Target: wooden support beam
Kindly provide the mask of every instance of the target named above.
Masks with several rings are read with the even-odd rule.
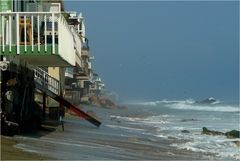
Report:
[[[45,120],[46,114],[46,94],[47,93],[43,92],[43,113],[42,114],[43,120]]]
[[[80,109],[69,102],[62,97],[58,95],[57,95],[51,91],[44,87],[40,84],[38,82],[34,83],[36,84],[36,88],[46,93],[46,95],[50,96],[52,98],[69,109],[70,110],[74,112],[80,117],[81,117],[98,127],[101,125],[101,122],[97,120],[97,119],[93,117],[81,110]]]

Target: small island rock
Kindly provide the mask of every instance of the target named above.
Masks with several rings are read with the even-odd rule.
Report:
[[[189,133],[191,132],[187,130],[183,130],[180,132],[185,133]]]
[[[228,138],[240,138],[240,131],[234,130],[230,131],[225,133],[225,134],[227,137]]]
[[[207,98],[203,100],[194,102],[197,104],[213,104],[217,102],[215,98],[211,97]]]
[[[211,135],[224,135],[224,133],[222,132],[210,130],[205,127],[203,127],[203,129],[202,134]]]

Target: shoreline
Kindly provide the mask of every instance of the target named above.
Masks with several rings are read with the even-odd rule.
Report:
[[[149,138],[143,138],[138,136],[123,134],[120,135],[114,132],[112,133],[104,126],[100,128],[96,128],[85,124],[85,122],[72,115],[66,115],[65,122],[65,132],[61,131],[59,126],[55,127],[55,130],[50,132],[41,131],[28,135],[17,135],[11,138],[1,136],[3,139],[2,146],[2,155],[1,159],[10,159],[43,160],[50,160],[52,159],[57,160],[61,159],[66,160],[74,160],[80,158],[86,160],[107,160],[111,159],[122,160],[127,160],[131,159],[138,160],[188,160],[211,159],[212,155],[189,151],[190,150],[182,150],[169,146],[169,145],[175,141],[158,138],[157,140]],[[25,151],[28,149],[35,151],[39,151],[38,153]],[[53,150],[52,147],[56,147]]]

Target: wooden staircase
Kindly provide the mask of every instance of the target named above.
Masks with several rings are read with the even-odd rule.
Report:
[[[45,93],[46,93],[46,95],[52,98],[58,102],[63,105],[67,108],[75,113],[80,117],[81,117],[98,127],[101,125],[101,122],[95,118],[86,113],[78,108],[68,101],[59,95],[59,81],[52,77],[46,72],[40,68],[36,68],[35,70],[34,68],[35,77],[35,81],[36,89],[37,89]]]

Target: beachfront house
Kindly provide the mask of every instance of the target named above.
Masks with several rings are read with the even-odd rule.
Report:
[[[104,84],[101,79],[97,73],[93,73],[92,85],[91,83],[89,91],[90,91],[90,93],[91,96],[97,96],[101,95],[102,90],[103,90],[105,85]]]
[[[65,75],[65,98],[74,103],[74,104],[78,104],[82,102],[88,102],[89,96],[94,93],[91,93],[90,89],[93,83],[93,75],[92,62],[91,62],[94,58],[90,56],[90,48],[88,43],[88,39],[86,37],[86,33],[85,29],[84,18],[81,12],[78,16],[76,12],[71,11],[66,13],[70,16],[68,16],[68,24],[79,34],[74,36],[79,37],[80,37],[81,45],[82,46],[75,46],[81,48],[81,53],[77,53],[76,62],[77,62],[75,66],[76,67],[70,67],[66,68]],[[75,40],[76,41],[80,39]]]
[[[64,100],[55,101],[58,96],[63,97],[65,88],[65,78],[66,74],[65,69],[69,67],[81,66],[82,60],[82,44],[85,42],[81,36],[83,32],[80,28],[81,26],[72,24],[71,17],[68,13],[64,12],[63,1],[59,0],[50,1],[36,0],[31,0],[27,1],[23,0],[5,0],[0,2],[0,50],[1,60],[6,60],[9,62],[8,69],[2,73],[1,81],[2,89],[1,88],[2,111],[6,113],[7,119],[13,122],[22,123],[28,123],[31,119],[39,121],[40,118],[45,118],[46,108],[47,107],[56,107],[51,110],[50,108],[47,110],[52,111],[59,111],[59,102],[63,103]],[[37,112],[33,107],[40,108],[42,112],[42,115]],[[46,97],[46,93],[51,94],[51,98]],[[59,115],[57,112],[57,118]]]

